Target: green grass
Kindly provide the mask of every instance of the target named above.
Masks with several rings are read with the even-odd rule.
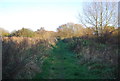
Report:
[[[112,70],[110,67],[95,63],[89,64],[85,63],[87,64],[81,65],[78,63],[78,58],[76,58],[76,54],[67,49],[67,44],[61,41],[60,40],[52,50],[51,49],[50,56],[43,62],[42,71],[43,72],[36,74],[36,76],[32,79],[101,79],[101,78],[105,79],[112,78],[109,76],[109,72],[110,74]],[[95,69],[91,69],[91,71],[88,67],[90,66],[95,67]],[[96,68],[98,67],[102,66],[101,67],[103,68]]]

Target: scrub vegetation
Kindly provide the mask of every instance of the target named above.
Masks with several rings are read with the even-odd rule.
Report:
[[[120,45],[118,44],[120,36],[119,34],[120,28],[115,25],[116,22],[113,23],[113,19],[115,18],[115,13],[113,13],[115,9],[111,9],[116,7],[113,3],[102,3],[97,2],[90,5],[90,7],[84,9],[88,9],[90,10],[85,10],[85,20],[79,15],[81,19],[79,20],[83,21],[87,21],[80,24],[68,23],[61,25],[58,27],[56,32],[54,31],[48,31],[44,29],[44,26],[39,29],[35,31],[33,31],[27,28],[23,28],[19,30],[10,33],[2,28],[0,28],[2,45],[2,65],[3,73],[2,71],[3,77],[2,75],[3,79],[116,79],[118,76],[118,59],[120,48],[119,50]],[[92,27],[84,27],[87,23],[91,24]],[[111,23],[114,25],[108,25],[111,24]],[[99,11],[97,10],[99,7]]]

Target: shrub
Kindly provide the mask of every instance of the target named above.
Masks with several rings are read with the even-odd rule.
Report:
[[[3,79],[32,79],[33,76],[35,76],[35,74],[41,71],[41,68],[40,68],[44,59],[45,59],[47,55],[49,55],[48,53],[50,48],[50,44],[46,40],[42,40],[34,38],[20,37],[6,37],[2,39],[2,54],[3,60],[2,58],[3,66]]]

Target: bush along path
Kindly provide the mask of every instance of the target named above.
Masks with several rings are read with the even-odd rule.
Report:
[[[108,68],[104,68],[104,70],[98,69],[89,70],[88,66],[86,65],[82,65],[77,62],[79,62],[77,56],[76,58],[76,54],[75,54],[71,51],[67,49],[67,43],[62,42],[64,41],[59,41],[56,45],[51,51],[49,57],[47,57],[43,63],[42,68],[42,72],[37,74],[36,75],[33,79],[99,79],[104,78],[102,79],[107,78],[108,80],[108,78],[103,76],[104,72],[108,73],[110,73],[108,72],[112,70]],[[93,64],[96,65],[100,65],[98,64]]]

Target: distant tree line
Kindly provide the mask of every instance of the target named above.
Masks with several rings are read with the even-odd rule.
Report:
[[[117,11],[117,3],[115,2],[92,2],[88,4],[86,4],[83,8],[83,14],[79,14],[79,18],[78,19],[80,20],[81,24],[67,23],[62,25],[57,28],[57,32],[51,31],[47,31],[42,27],[36,31],[33,31],[29,29],[25,28],[23,28],[17,31],[10,33],[7,31],[1,28],[0,31],[3,34],[0,34],[4,37],[6,36],[13,37],[11,36],[22,37],[39,37],[40,39],[44,39],[57,38],[55,37],[63,39],[66,38],[78,37],[85,38],[93,38],[100,42],[105,43],[109,41],[110,42],[117,42],[119,34],[118,33],[120,29],[119,27],[117,27],[118,20],[117,15],[118,15],[116,11]],[[91,26],[87,26],[88,23]]]
[[[0,29],[0,31],[3,33],[1,34],[4,38],[4,36],[8,36],[25,37],[38,37],[42,39],[47,39],[55,37],[63,39],[66,38],[78,37],[87,38],[94,38],[103,43],[105,43],[107,41],[112,41],[110,42],[117,41],[118,41],[118,37],[119,35],[118,33],[120,29],[119,27],[117,27],[118,20],[117,13],[117,2],[91,2],[83,6],[83,13],[79,13],[78,19],[78,21],[79,19],[81,24],[67,23],[62,25],[57,28],[57,32],[51,31],[47,31],[42,27],[36,31],[35,32],[29,29],[25,28],[23,28],[17,31],[10,33],[7,31],[3,29]],[[90,26],[86,25],[89,24]]]
[[[67,38],[77,37],[86,38],[94,38],[100,41],[101,42],[106,43],[104,42],[109,41],[113,42],[116,41],[117,43],[118,39],[118,35],[119,37],[118,31],[120,31],[120,30],[119,26],[117,29],[117,27],[109,26],[105,26],[103,30],[102,31],[102,35],[97,37],[96,36],[95,32],[96,32],[94,27],[84,27],[80,24],[68,23],[66,24],[64,24],[62,25],[57,28],[57,32],[52,31],[48,31],[43,28],[45,27],[42,27],[36,31],[33,31],[29,29],[25,28],[23,28],[17,31],[15,31],[11,33],[8,32],[8,31],[1,28],[0,29],[1,33],[2,32],[1,36],[2,34],[2,37],[14,37],[12,36],[19,37],[37,37],[41,39],[45,39],[56,38],[58,37],[62,39]]]
[[[9,36],[24,37],[33,37],[34,36],[34,32],[32,30],[25,28],[23,28],[20,30],[12,32]]]
[[[0,28],[0,36],[9,36],[10,34],[8,31],[2,28]]]
[[[55,32],[51,31],[47,31],[43,28],[45,27],[42,27],[36,31],[32,31],[31,29],[25,28],[19,29],[21,30],[14,31],[10,33],[6,30],[5,30],[2,28],[0,28],[0,35],[3,37],[39,37],[41,39],[45,39],[53,37]]]

